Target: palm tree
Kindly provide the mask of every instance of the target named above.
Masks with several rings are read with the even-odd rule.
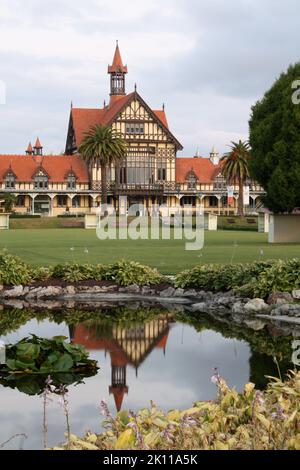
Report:
[[[249,176],[249,169],[248,165],[251,157],[251,152],[249,143],[239,140],[239,142],[231,142],[231,151],[223,156],[220,162],[223,162],[222,173],[226,180],[228,184],[238,184],[239,188],[238,207],[238,215],[244,216],[244,185],[246,181]]]
[[[91,127],[89,131],[84,134],[84,138],[79,148],[79,152],[84,160],[87,164],[91,173],[93,167],[101,168],[101,200],[102,204],[107,204],[107,168],[114,164],[116,168],[124,158],[126,154],[126,143],[114,130],[107,126],[96,125]],[[115,180],[118,181],[117,175]]]
[[[15,195],[12,193],[5,193],[0,195],[0,199],[4,198],[3,199],[5,212],[10,213],[12,210],[15,204],[17,199]]]

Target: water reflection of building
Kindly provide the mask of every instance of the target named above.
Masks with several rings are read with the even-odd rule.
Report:
[[[117,411],[120,411],[125,394],[128,394],[129,389],[126,378],[128,365],[134,367],[137,375],[140,366],[154,349],[160,349],[165,353],[170,327],[173,321],[171,315],[162,315],[150,321],[146,322],[142,325],[125,327],[117,323],[108,327],[104,327],[100,323],[93,326],[83,324],[70,328],[71,341],[85,346],[87,350],[104,350],[106,355],[109,352],[111,360],[111,384],[109,388],[109,393],[113,394]]]

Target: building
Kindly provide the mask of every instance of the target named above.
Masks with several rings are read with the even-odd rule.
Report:
[[[221,174],[221,165],[218,152],[213,148],[209,158],[204,158],[197,155],[192,158],[177,157],[177,153],[183,149],[181,144],[170,130],[164,106],[159,110],[153,110],[138,93],[137,87],[130,93],[126,94],[126,75],[129,69],[123,63],[118,44],[117,44],[112,64],[107,68],[110,79],[110,96],[108,104],[104,103],[103,108],[88,109],[71,107],[65,155],[43,155],[43,148],[38,138],[33,148],[30,143],[24,155],[0,155],[0,191],[14,193],[17,197],[16,212],[21,212],[54,216],[66,213],[92,213],[101,202],[101,170],[96,168],[90,173],[77,152],[86,131],[96,124],[111,126],[127,141],[127,155],[119,169],[112,167],[108,169],[107,189],[109,202],[118,208],[119,196],[128,196],[128,204],[141,204],[149,211],[154,204],[164,204],[174,210],[185,203],[204,208],[207,212],[235,214],[237,205],[238,188],[233,188],[233,193],[228,197],[227,185]],[[250,199],[254,208],[264,190],[249,181]]]
[[[113,395],[117,411],[121,411],[124,396],[129,394],[129,386],[127,383],[127,368],[130,367],[135,369],[137,377],[139,368],[154,349],[160,349],[165,354],[169,333],[174,322],[172,314],[161,314],[158,317],[148,321],[141,325],[132,325],[126,328],[120,324],[111,325],[101,330],[100,324],[96,327],[89,327],[84,323],[73,327],[69,327],[71,342],[83,345],[88,351],[97,350],[104,350],[106,354],[110,354],[111,364],[111,384],[109,387],[109,394]]]

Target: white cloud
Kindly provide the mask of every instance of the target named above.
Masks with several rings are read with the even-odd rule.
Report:
[[[250,106],[288,65],[299,58],[298,46],[300,38],[297,15],[298,1],[288,0],[284,3],[278,0],[239,0],[201,0],[164,0],[136,0],[107,2],[103,0],[51,0],[45,3],[38,0],[0,0],[0,57],[2,68],[0,79],[7,83],[7,105],[0,108],[0,152],[21,152],[34,132],[40,130],[46,149],[60,152],[64,146],[69,104],[72,99],[77,106],[100,106],[108,94],[109,81],[106,72],[107,65],[112,59],[116,39],[119,40],[123,58],[128,65],[127,90],[132,89],[135,82],[147,102],[155,108],[167,103],[168,118],[174,132],[185,147],[185,155],[192,154],[197,146],[206,155],[214,142],[224,152],[229,139],[247,137]]]

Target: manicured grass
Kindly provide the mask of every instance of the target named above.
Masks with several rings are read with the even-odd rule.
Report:
[[[175,273],[201,263],[215,263],[248,262],[260,259],[282,258],[286,259],[300,256],[300,245],[269,245],[265,234],[249,232],[227,231],[205,232],[205,244],[202,251],[186,251],[184,240],[109,240],[101,241],[97,238],[94,230],[69,229],[33,230],[28,229],[23,230],[0,231],[0,249],[6,248],[10,252],[18,255],[27,262],[38,265],[54,264],[67,261],[71,261],[95,263],[109,263],[122,258],[130,260],[135,260],[147,265],[158,268],[162,273]]]

